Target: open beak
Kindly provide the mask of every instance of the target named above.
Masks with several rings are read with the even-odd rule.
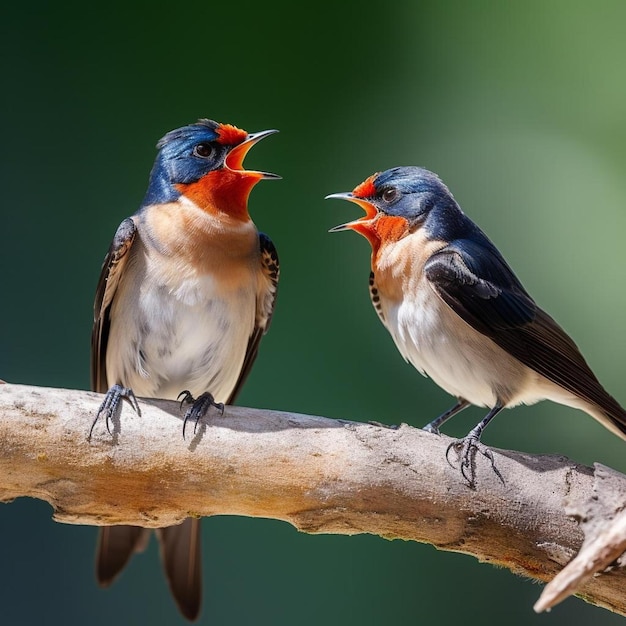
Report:
[[[271,173],[244,170],[243,165],[244,159],[250,148],[262,139],[279,131],[273,129],[254,133],[250,133],[243,142],[231,149],[225,160],[225,166],[232,171],[244,172],[247,174],[258,177],[260,179],[281,179],[281,176]]]
[[[325,199],[340,199],[349,201],[355,203],[365,210],[365,215],[353,221],[339,225],[329,229],[329,232],[338,232],[346,230],[355,230],[360,233],[363,228],[364,222],[368,222],[377,216],[377,210],[371,202],[355,196],[351,191],[346,193],[337,193],[326,196]]]

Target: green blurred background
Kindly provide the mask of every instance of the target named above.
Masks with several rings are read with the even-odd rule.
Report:
[[[251,212],[258,226],[273,237],[282,259],[282,277],[275,319],[239,403],[344,418],[422,425],[451,405],[451,398],[403,362],[370,305],[367,290],[369,251],[366,241],[352,234],[327,235],[327,228],[360,214],[355,206],[322,199],[328,193],[349,190],[371,173],[397,165],[421,164],[441,174],[466,212],[490,234],[535,298],[573,335],[602,382],[624,404],[626,277],[626,79],[626,3],[608,2],[373,2],[268,3],[104,3],[13,2],[2,8],[1,30],[3,93],[1,100],[3,301],[0,310],[0,377],[11,382],[88,389],[92,299],[103,256],[119,221],[134,212],[144,193],[157,139],[168,130],[206,116],[254,131],[276,127],[282,132],[251,151],[247,165],[282,174],[284,181],[260,184],[251,197]],[[572,598],[547,615],[536,616],[531,608],[542,588],[466,556],[439,552],[429,546],[368,536],[306,536],[282,522],[221,516],[204,521],[205,601],[201,624],[469,624],[506,620],[507,624],[617,624],[621,618]],[[174,624],[180,621],[158,565],[154,542],[109,591],[97,589],[92,572],[96,529],[54,524],[48,504],[23,499],[0,508],[0,618],[3,624]],[[581,412],[545,404],[503,413],[488,430],[485,441],[493,446],[536,452],[562,453],[587,464],[599,461],[625,471],[624,444]],[[483,413],[475,408],[454,419],[446,433],[464,435]]]

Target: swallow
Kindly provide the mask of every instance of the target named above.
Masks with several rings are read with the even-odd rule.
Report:
[[[150,174],[147,192],[138,211],[120,224],[103,264],[95,298],[91,358],[91,389],[106,393],[88,437],[99,419],[105,419],[107,427],[125,399],[139,412],[136,396],[181,400],[188,405],[184,424],[190,419],[197,423],[213,405],[223,409],[224,403],[232,404],[245,381],[257,355],[260,340],[269,328],[274,308],[279,277],[279,259],[270,237],[258,231],[248,213],[248,196],[259,180],[281,178],[275,174],[243,170],[243,159],[253,145],[276,130],[250,134],[234,126],[200,118],[199,122],[168,132],[157,144],[158,153]],[[181,525],[158,529],[162,560],[169,586],[182,614],[191,621],[198,617],[201,599],[200,521],[188,518]],[[145,548],[150,531],[133,526],[109,526],[100,529],[96,568],[99,584],[108,587],[122,570],[132,554]]]
[[[476,452],[487,457],[500,480],[491,451],[479,442],[484,429],[502,409],[547,400],[585,411],[616,435],[626,440],[626,412],[602,386],[569,336],[530,296],[495,246],[477,225],[464,214],[448,189],[436,174],[419,167],[396,167],[371,176],[349,193],[332,194],[326,197],[348,200],[364,208],[365,216],[333,228],[330,232],[352,230],[367,238],[371,246],[370,294],[374,308],[405,360],[458,400],[454,406],[423,428],[435,434],[446,421],[470,405],[488,408],[487,414],[465,437],[449,445],[446,456],[454,449],[458,452],[462,477],[474,487]]]

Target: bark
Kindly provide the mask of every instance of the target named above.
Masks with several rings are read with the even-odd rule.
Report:
[[[228,514],[272,518],[287,521],[303,532],[346,534],[366,533],[430,543],[441,549],[468,553],[482,561],[504,566],[516,573],[542,581],[551,580],[580,549],[585,535],[576,519],[600,514],[583,508],[600,497],[593,470],[561,456],[543,456],[493,449],[495,462],[504,480],[499,480],[485,456],[476,457],[476,481],[473,489],[462,478],[453,452],[446,462],[446,449],[453,440],[404,425],[394,429],[376,425],[268,410],[228,406],[222,416],[215,410],[194,430],[188,423],[186,440],[182,436],[182,420],[178,403],[140,398],[141,416],[125,402],[109,433],[103,421],[96,423],[91,440],[87,437],[102,396],[92,392],[1,384],[0,389],[0,501],[26,496],[42,499],[52,504],[57,522],[98,525],[127,524],[154,527],[176,524],[186,517]],[[568,577],[565,594],[574,592],[594,604],[626,615],[626,572],[617,566],[609,573],[589,578],[589,567],[574,586]],[[620,508],[626,488],[626,477],[614,471],[601,492],[608,494],[612,512]],[[564,597],[561,585],[552,598],[542,599],[535,608],[542,611]],[[607,511],[601,513],[607,524],[625,524]],[[598,561],[597,570],[607,565]]]

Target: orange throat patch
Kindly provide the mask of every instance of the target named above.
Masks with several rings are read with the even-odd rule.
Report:
[[[407,234],[409,222],[403,217],[382,215],[379,214],[376,218],[370,220],[356,221],[349,227],[363,236],[370,242],[373,252],[373,259],[377,256],[380,248],[385,245],[391,244],[396,242]]]
[[[225,214],[239,221],[246,221],[250,219],[247,206],[249,194],[261,177],[257,172],[235,171],[227,169],[219,169],[208,173],[201,179],[192,183],[175,185],[179,191],[203,210],[214,215]]]

